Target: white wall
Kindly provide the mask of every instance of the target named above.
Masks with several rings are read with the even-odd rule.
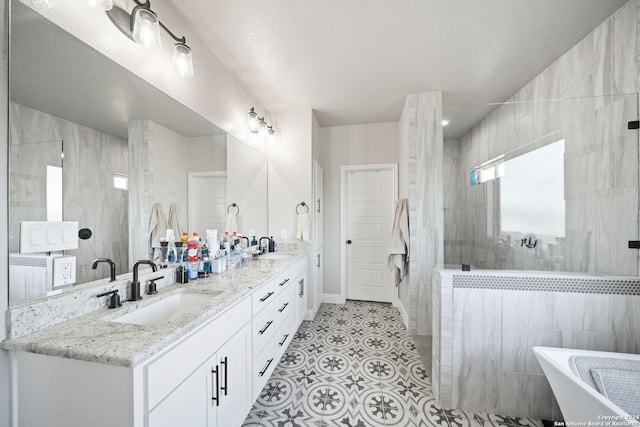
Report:
[[[268,213],[269,231],[274,237],[277,242],[295,242],[295,236],[297,224],[295,209],[298,203],[304,201],[308,204],[312,203],[312,111],[308,108],[296,108],[278,111],[279,122],[277,127],[281,130],[274,144],[270,145],[268,156],[269,160],[268,187],[269,202]],[[281,230],[286,230],[287,238],[281,239]]]
[[[227,135],[217,135],[215,136],[209,136],[189,138],[188,143],[185,148],[186,152],[176,161],[183,161],[188,164],[188,171],[193,172],[226,171],[227,167]]]
[[[340,295],[340,251],[342,246],[340,240],[340,166],[385,163],[395,163],[399,162],[398,122],[320,128],[318,153],[324,170],[324,197],[325,201],[324,220],[324,234],[323,238],[324,246],[324,294]]]

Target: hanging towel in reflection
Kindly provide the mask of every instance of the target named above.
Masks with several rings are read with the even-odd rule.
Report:
[[[409,228],[408,205],[408,199],[401,199],[396,202],[395,208],[395,212],[388,256],[388,265],[390,269],[394,274],[394,282],[396,286],[403,280],[408,271],[409,251]]]
[[[296,238],[303,241],[310,241],[310,218],[308,213],[302,213],[297,215],[297,229]]]
[[[172,203],[169,209],[168,228],[174,230],[174,237],[179,238],[182,234],[182,230],[179,222],[180,214],[179,205],[176,203]]]
[[[149,222],[148,231],[150,236],[149,241],[149,247],[152,248],[156,247],[160,247],[159,239],[166,236],[167,223],[165,215],[162,207],[159,203],[155,203],[152,208]]]
[[[237,215],[233,213],[228,213],[226,218],[226,222],[225,231],[229,232],[230,236],[233,232],[238,232],[238,228]]]

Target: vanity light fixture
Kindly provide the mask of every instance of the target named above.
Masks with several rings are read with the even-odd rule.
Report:
[[[446,126],[450,123],[449,120],[445,119],[444,118],[441,122],[441,124],[443,127]]]
[[[259,129],[257,114],[255,111],[254,107],[251,107],[248,114],[248,126],[249,130],[253,133],[258,133]]]
[[[111,10],[113,6],[113,1],[111,0],[87,0],[88,4],[94,7],[102,10],[107,11]]]
[[[178,74],[183,77],[189,77],[193,76],[193,59],[191,49],[186,43],[186,37],[178,37],[165,26],[159,19],[157,15],[151,8],[150,0],[142,2],[139,0],[133,0],[136,5],[130,13],[115,4],[110,10],[107,10],[107,14],[114,25],[124,34],[132,40],[148,49],[154,49],[161,47],[160,27],[173,39],[175,43],[172,62]],[[106,1],[105,0],[87,0],[91,2],[101,3]]]

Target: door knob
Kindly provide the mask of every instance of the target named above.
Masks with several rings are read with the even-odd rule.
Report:
[[[346,243],[350,245],[352,242],[352,240],[347,240]]]

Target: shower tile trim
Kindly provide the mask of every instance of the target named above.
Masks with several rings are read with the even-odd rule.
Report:
[[[524,273],[503,272],[481,273],[453,273],[440,270],[442,274],[451,274],[453,288],[484,289],[513,290],[543,292],[560,292],[593,294],[640,295],[640,278],[630,277],[598,277],[587,275],[575,275],[539,273],[534,272]]]

